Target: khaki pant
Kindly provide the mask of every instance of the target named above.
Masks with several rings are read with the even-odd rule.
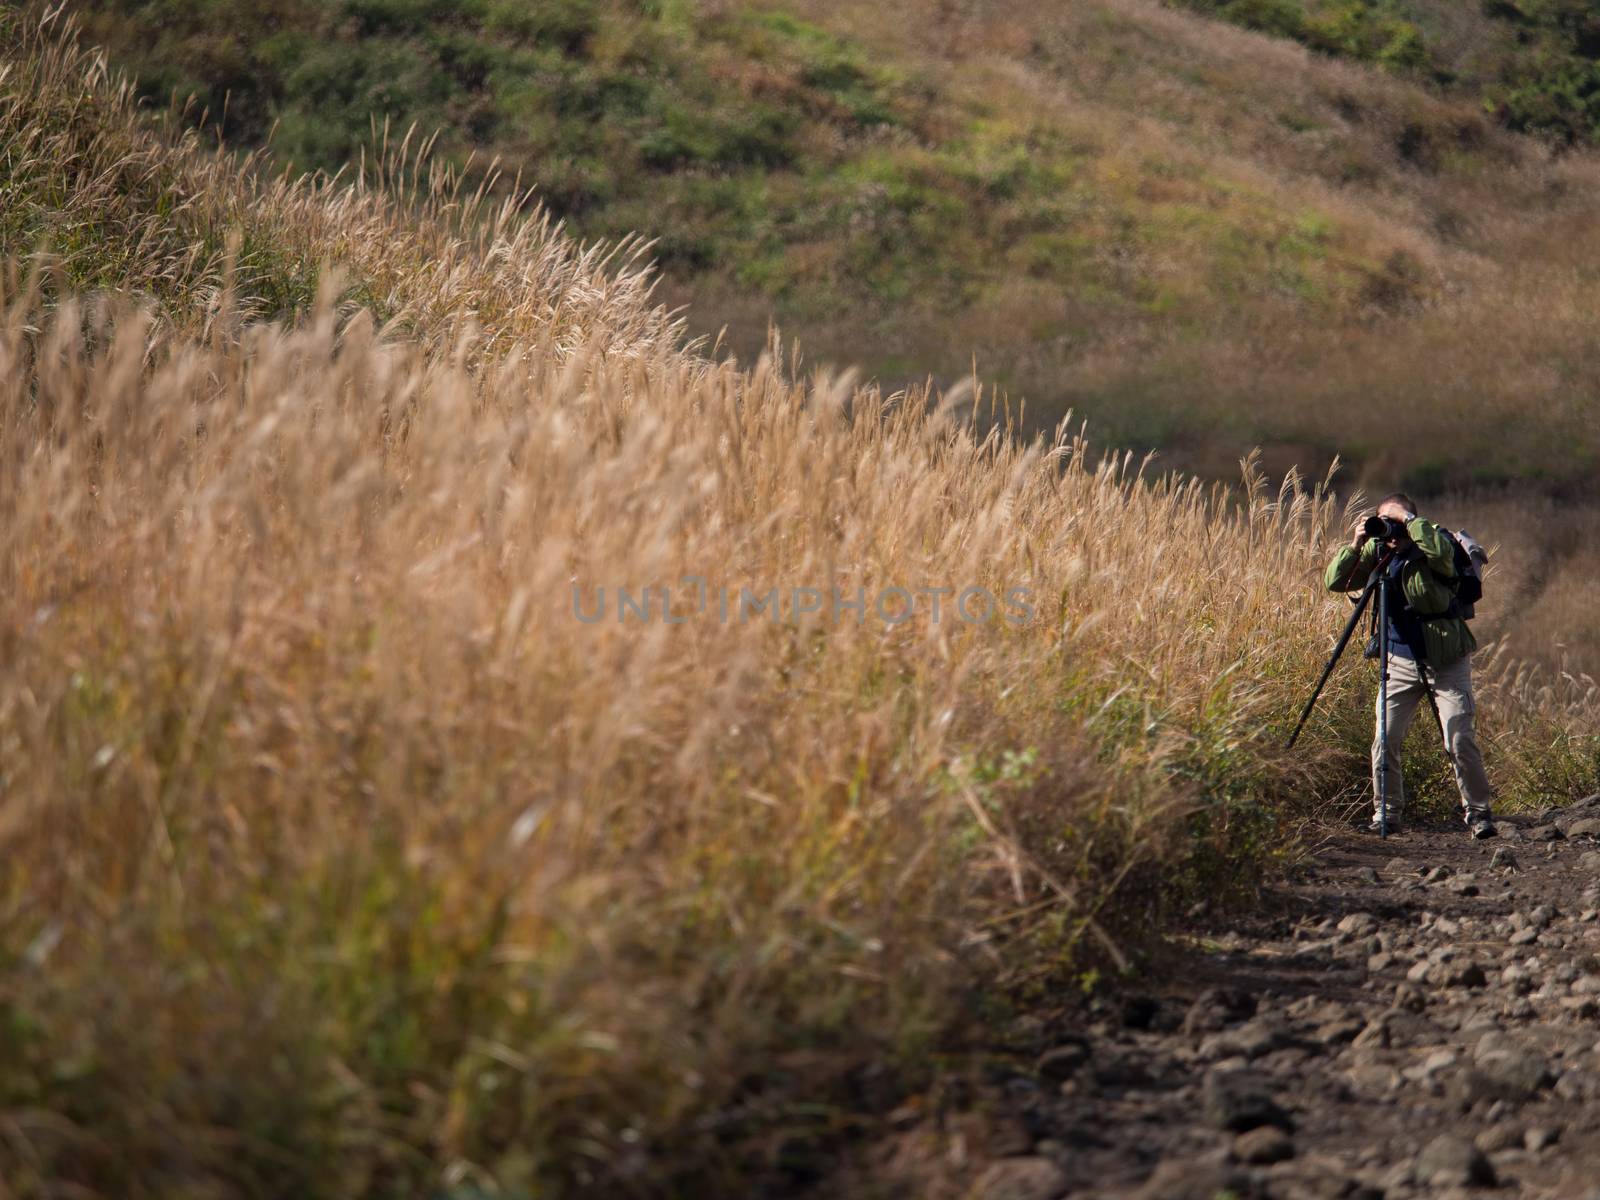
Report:
[[[1444,731],[1445,747],[1452,765],[1467,821],[1489,816],[1492,795],[1474,730],[1474,705],[1469,654],[1443,670],[1426,669],[1435,694]],[[1405,809],[1399,750],[1420,704],[1426,706],[1426,695],[1416,661],[1390,655],[1390,676],[1388,688],[1388,818],[1397,820]],[[1378,768],[1382,758],[1382,743],[1375,729],[1372,753],[1375,820],[1377,815]]]

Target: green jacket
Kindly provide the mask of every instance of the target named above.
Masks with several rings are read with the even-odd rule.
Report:
[[[1447,667],[1476,649],[1476,641],[1463,618],[1447,616],[1455,592],[1449,583],[1456,578],[1453,543],[1438,525],[1418,517],[1407,522],[1407,530],[1418,551],[1401,570],[1400,581],[1408,606],[1421,617],[1425,664],[1437,670]],[[1325,571],[1325,586],[1331,591],[1358,591],[1366,585],[1379,558],[1380,544],[1370,539],[1359,551],[1348,545],[1341,547]]]

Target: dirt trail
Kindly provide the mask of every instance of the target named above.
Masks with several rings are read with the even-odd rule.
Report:
[[[1600,1200],[1600,825],[1600,795],[1570,808],[1503,820],[1499,840],[1471,842],[1459,827],[1409,830],[1386,841],[1345,829],[1325,829],[1306,869],[1276,894],[1270,911],[1246,918],[1177,959],[1166,981],[1105,1006],[1086,1028],[1081,1011],[1025,1021],[983,1081],[913,1103],[894,1115],[898,1129],[864,1166],[862,1191],[981,1200],[1055,1200],[1059,1197],[1138,1198],[1142,1200],[1332,1200],[1483,1195]]]

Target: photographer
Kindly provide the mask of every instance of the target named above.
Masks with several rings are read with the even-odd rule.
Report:
[[[1379,766],[1387,752],[1387,775],[1393,781],[1387,803],[1387,829],[1394,832],[1403,809],[1404,795],[1398,750],[1430,683],[1462,802],[1465,822],[1473,838],[1489,838],[1497,834],[1490,812],[1491,791],[1474,731],[1470,655],[1477,645],[1455,602],[1457,574],[1454,543],[1440,527],[1417,516],[1414,503],[1399,492],[1384,499],[1376,514],[1385,526],[1383,537],[1374,537],[1361,526],[1349,545],[1341,548],[1325,572],[1325,584],[1330,591],[1362,590],[1385,553],[1394,551],[1387,568],[1395,601],[1389,613],[1389,684],[1387,696],[1388,741],[1375,737],[1372,749],[1375,796],[1380,789]],[[1380,816],[1376,812],[1369,829],[1380,832]]]

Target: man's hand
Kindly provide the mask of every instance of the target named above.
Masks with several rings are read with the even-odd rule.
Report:
[[[1356,522],[1352,539],[1350,544],[1352,549],[1361,550],[1369,538],[1364,529],[1365,518],[1360,518]]]

